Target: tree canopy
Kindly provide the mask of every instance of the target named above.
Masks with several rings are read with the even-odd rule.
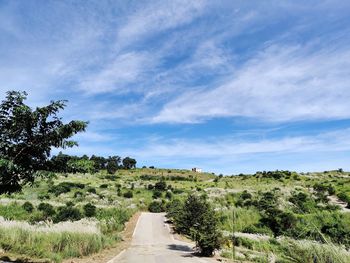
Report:
[[[85,131],[88,123],[83,121],[74,120],[64,124],[61,118],[57,116],[60,110],[64,109],[67,101],[62,100],[56,101],[51,101],[49,105],[33,109],[24,103],[27,98],[27,92],[9,91],[0,105],[0,193],[9,193],[19,191],[24,184],[33,182],[35,178],[36,172],[43,169],[52,147],[58,147],[63,148],[76,146],[78,142],[68,139],[79,132]]]

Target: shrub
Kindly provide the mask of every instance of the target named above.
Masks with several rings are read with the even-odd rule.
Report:
[[[47,203],[41,203],[39,204],[37,209],[42,212],[45,219],[46,219],[55,215],[56,213],[56,212],[53,206]]]
[[[171,198],[172,200],[172,193],[169,191],[167,191],[165,195],[166,198],[170,200]]]
[[[157,213],[164,212],[164,207],[162,203],[158,201],[153,201],[153,203],[152,201],[148,207],[148,209],[150,212]]]
[[[59,207],[57,215],[56,214],[54,222],[69,221],[67,220],[75,221],[80,220],[82,217],[82,215],[79,209],[76,208],[69,204],[68,205],[61,207]]]
[[[291,197],[290,196],[289,201],[295,205],[295,209],[294,207],[295,212],[302,213],[307,213],[315,210],[316,204],[316,203],[308,194],[301,192],[297,193],[293,193]]]
[[[71,191],[74,188],[84,189],[85,187],[85,185],[81,183],[66,182],[62,182],[55,186],[56,185],[49,187],[51,188],[47,191],[54,194],[57,196],[58,196],[63,193],[67,193]]]
[[[85,216],[88,217],[94,217],[96,214],[96,206],[92,205],[91,203],[87,203],[83,208]]]
[[[92,187],[89,187],[87,190],[87,192],[91,193],[96,194],[96,189]]]
[[[162,192],[158,190],[155,190],[153,193],[152,198],[155,199],[163,197],[162,196]]]
[[[270,228],[274,234],[276,236],[283,235],[283,234],[287,235],[294,228],[297,223],[297,219],[293,213],[287,211],[287,212],[274,208],[270,208],[264,212],[261,219],[260,220],[261,224]]]
[[[108,188],[108,184],[102,184],[101,183],[100,188],[104,189]]]
[[[23,209],[29,213],[33,212],[34,208],[34,207],[31,203],[27,201],[28,202],[25,202],[22,206]]]
[[[122,195],[126,198],[133,198],[133,192],[132,191],[128,191],[126,192]]]
[[[167,188],[166,182],[163,180],[160,181],[155,183],[154,188],[159,191],[165,191]]]

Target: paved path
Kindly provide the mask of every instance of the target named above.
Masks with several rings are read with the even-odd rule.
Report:
[[[174,240],[173,236],[170,233],[169,228],[165,223],[165,218],[164,214],[146,213],[142,213],[136,226],[131,245],[129,248],[107,263],[188,263],[204,263],[217,262],[213,259],[196,257],[192,255],[191,244]]]

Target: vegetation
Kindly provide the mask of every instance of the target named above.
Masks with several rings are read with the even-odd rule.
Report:
[[[24,184],[33,182],[36,176],[38,171],[43,170],[46,161],[50,154],[51,147],[71,147],[78,144],[76,142],[68,139],[77,133],[85,130],[88,122],[78,121],[72,121],[65,125],[57,115],[65,106],[65,101],[52,101],[49,105],[42,107],[38,107],[34,110],[24,103],[27,95],[25,92],[20,92],[10,91],[0,105],[0,193],[9,193],[19,191]]]
[[[221,242],[221,233],[218,228],[219,222],[218,217],[213,209],[204,196],[189,195],[183,204],[176,201],[168,206],[168,217],[172,216],[176,230],[181,233],[191,237],[195,242],[201,254],[205,256],[212,256],[215,250],[220,248]]]

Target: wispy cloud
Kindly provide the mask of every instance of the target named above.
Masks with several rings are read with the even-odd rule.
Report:
[[[165,30],[175,28],[190,22],[202,13],[207,2],[203,0],[189,2],[181,0],[174,1],[155,1],[151,2],[147,5],[143,6],[133,14],[127,17],[125,25],[118,30],[117,39],[117,46],[123,46],[127,43],[129,44],[134,41],[141,40],[146,41],[144,40],[156,33],[159,33]]]
[[[313,47],[273,45],[268,47],[238,69],[231,72],[231,77],[216,85],[209,87],[203,91],[191,91],[182,95],[165,105],[161,112],[153,118],[153,122],[164,122],[187,123],[197,122],[216,117],[250,117],[273,121],[305,120],[316,119],[340,119],[350,117],[350,107],[348,103],[350,96],[350,82],[348,77],[350,73],[350,53],[346,48],[336,49],[327,48],[313,51]]]

